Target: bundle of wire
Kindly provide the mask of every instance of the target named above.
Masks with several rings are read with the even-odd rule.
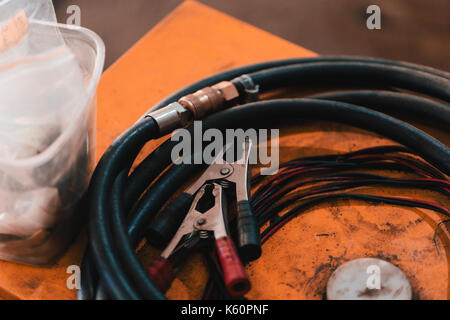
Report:
[[[361,186],[372,186],[386,184],[431,189],[448,195],[448,177],[450,173],[450,149],[446,145],[415,127],[385,113],[393,113],[397,116],[414,115],[444,129],[447,133],[450,126],[450,75],[445,72],[413,64],[381,59],[346,57],[319,57],[315,58],[278,60],[247,66],[224,72],[197,82],[175,93],[154,106],[151,110],[157,110],[193,92],[226,80],[231,82],[243,98],[249,95],[242,83],[242,74],[259,88],[260,97],[282,88],[293,86],[315,88],[314,96],[264,100],[248,103],[241,98],[234,106],[203,118],[203,129],[214,128],[221,130],[228,128],[277,128],[290,119],[328,120],[357,127],[379,134],[393,140],[406,148],[395,152],[412,153],[424,160],[400,158],[390,149],[345,156],[323,156],[289,161],[277,176],[265,181],[255,176],[255,183],[261,183],[252,200],[261,227],[271,220],[269,227],[262,232],[263,242],[299,212],[318,203],[333,199],[347,198],[426,208],[448,215],[446,208],[421,200],[374,196],[343,191]],[[148,225],[174,193],[187,181],[204,169],[204,165],[172,165],[171,150],[177,142],[167,140],[149,155],[130,173],[131,167],[143,146],[150,140],[159,138],[168,132],[161,132],[156,120],[151,117],[143,117],[115,141],[104,154],[93,175],[89,190],[89,245],[82,265],[80,299],[106,298],[117,299],[166,299],[150,279],[145,267],[141,265],[135,251],[145,234]],[[421,175],[416,178],[389,178],[356,170],[373,166],[394,166]],[[287,185],[299,175],[313,172],[324,174],[298,182],[299,188]],[[290,205],[295,205],[282,215],[276,215]],[[217,288],[218,281],[211,281],[209,287]],[[193,125],[185,128],[193,133]],[[349,84],[351,89],[341,90]],[[277,178],[276,184],[269,181]],[[206,296],[215,296],[209,292]]]
[[[439,204],[417,199],[388,196],[376,196],[368,194],[348,193],[341,193],[341,191],[363,187],[380,186],[411,188],[434,191],[450,197],[450,180],[437,170],[417,157],[413,152],[401,146],[381,146],[356,151],[352,153],[328,155],[296,159],[282,164],[280,172],[268,178],[258,175],[253,177],[252,182],[254,190],[251,203],[257,217],[258,223],[261,228],[268,224],[262,233],[262,243],[266,242],[273,234],[294,217],[319,204],[334,199],[350,199],[369,202],[428,209],[439,213],[448,218],[450,217],[450,211]],[[207,257],[207,261],[211,274],[203,295],[203,299],[234,299],[227,292],[213,255]],[[405,173],[407,177],[396,177],[371,174],[362,171],[382,171]],[[434,236],[436,247],[439,252],[437,237],[439,227],[450,221],[449,219],[444,219],[437,224]],[[308,186],[308,188],[299,189]]]

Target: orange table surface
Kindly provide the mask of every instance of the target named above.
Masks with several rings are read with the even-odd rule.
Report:
[[[434,229],[441,217],[431,211],[382,205],[375,206],[359,202],[348,201],[311,209],[291,222],[265,244],[262,257],[247,267],[253,285],[248,297],[255,299],[322,299],[326,282],[334,269],[345,261],[361,257],[379,257],[390,261],[399,266],[408,277],[414,289],[414,297],[426,299],[447,299],[450,291],[448,261],[450,256],[448,237],[440,237],[441,254],[437,253],[432,240]],[[98,92],[97,159],[116,137],[130,126],[155,103],[181,87],[212,74],[242,65],[274,59],[315,56],[312,52],[196,2],[187,0],[150,31],[103,74]],[[46,268],[27,266],[6,262],[0,262],[0,297],[23,299],[75,299],[76,292],[66,288],[67,266],[80,264],[87,236],[82,232],[77,240],[55,265]],[[309,122],[283,128],[281,140],[281,161],[295,156],[345,151],[392,142],[379,136],[345,126],[321,122]],[[199,255],[194,255],[180,272],[168,293],[169,299],[200,299],[207,276],[207,271]],[[414,191],[401,191],[413,196],[430,198],[444,205],[449,205],[448,200],[428,192]],[[145,246],[139,253],[144,265],[158,252]],[[450,142],[449,136],[432,128],[424,128]],[[147,153],[159,142],[154,142],[145,147]]]

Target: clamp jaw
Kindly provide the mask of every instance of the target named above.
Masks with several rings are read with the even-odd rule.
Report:
[[[231,146],[227,145],[202,175],[195,183],[166,207],[157,218],[150,227],[152,234],[160,234],[160,238],[173,236],[161,254],[160,258],[149,267],[150,276],[161,290],[166,291],[169,287],[180,264],[186,259],[190,252],[200,247],[210,249],[214,247],[221,267],[226,287],[231,296],[237,297],[242,296],[250,289],[250,283],[242,262],[241,257],[247,261],[256,260],[261,254],[261,249],[259,231],[249,203],[249,175],[248,171],[251,146],[251,141],[247,138],[242,146],[243,151],[240,159],[230,163],[223,160],[225,150],[229,150]],[[228,204],[227,198],[229,194],[233,195],[231,200],[236,203],[235,216],[237,231],[237,251],[229,231],[230,212],[233,212]],[[177,216],[177,219],[183,222],[176,224],[177,230],[173,227],[175,220],[166,218]],[[184,212],[180,213],[184,208]],[[210,245],[214,242],[214,246]]]

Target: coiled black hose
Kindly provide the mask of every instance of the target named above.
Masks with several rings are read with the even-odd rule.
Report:
[[[450,110],[446,104],[450,99],[449,74],[438,70],[412,64],[381,59],[338,57],[320,57],[316,58],[279,60],[231,70],[198,82],[179,91],[157,104],[152,110],[160,108],[189,93],[224,80],[231,80],[243,74],[248,74],[263,92],[281,87],[305,83],[320,87],[322,83],[361,85],[377,88],[381,83],[390,87],[429,95],[429,100],[409,93],[379,92],[373,106],[367,94],[357,93],[319,95],[320,99],[292,99],[257,102],[232,108],[210,116],[203,121],[203,128],[268,127],[286,118],[311,119],[324,119],[348,124],[376,132],[392,139],[412,149],[446,174],[450,175],[450,151],[448,147],[414,127],[380,112],[395,111],[402,113],[413,111],[431,118],[448,129]],[[170,166],[170,151],[176,142],[166,141],[150,155],[129,175],[131,165],[142,147],[148,141],[159,137],[157,124],[150,118],[142,118],[116,140],[104,154],[94,173],[89,190],[89,246],[82,265],[82,279],[79,297],[83,299],[94,299],[99,288],[107,297],[117,299],[163,299],[164,297],[150,280],[134,253],[134,249],[143,236],[148,223],[180,185],[180,181],[184,181],[204,167],[200,165],[184,165]],[[373,107],[379,111],[368,110]],[[158,176],[169,167],[156,181]]]

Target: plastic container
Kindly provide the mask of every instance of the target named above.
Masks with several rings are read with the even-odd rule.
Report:
[[[104,44],[100,37],[90,30],[76,26],[34,21],[39,26],[38,30],[45,33],[46,28],[54,30],[56,25],[68,48],[74,55],[82,71],[86,94],[80,96],[74,104],[69,123],[64,123],[63,129],[51,144],[38,154],[17,159],[0,158],[0,202],[4,200],[12,203],[6,210],[0,211],[0,259],[31,264],[42,265],[52,263],[68,245],[80,229],[81,222],[85,216],[85,211],[81,208],[83,196],[86,191],[95,163],[95,148],[96,98],[96,89],[103,69],[104,59]]]

